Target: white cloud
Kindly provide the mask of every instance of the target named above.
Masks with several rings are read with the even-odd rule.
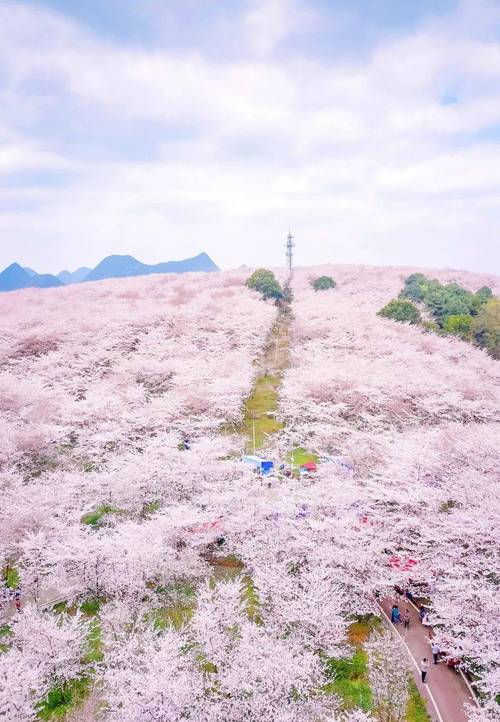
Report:
[[[69,170],[75,166],[71,161],[54,153],[44,151],[30,145],[23,146],[19,144],[15,146],[6,146],[0,147],[0,176],[23,171],[39,170],[52,171]]]
[[[213,62],[197,52],[133,49],[108,42],[55,13],[16,4],[0,7],[0,71],[7,80],[0,101],[9,138],[0,154],[0,170],[79,169],[64,189],[10,190],[0,220],[0,238],[9,243],[1,258],[6,264],[24,249],[21,261],[48,270],[94,262],[110,252],[133,252],[149,261],[207,250],[223,265],[281,261],[281,238],[290,223],[296,228],[304,262],[336,260],[457,265],[491,269],[500,213],[494,192],[499,190],[500,146],[474,136],[500,122],[499,52],[478,19],[462,27],[473,11],[470,5],[405,37],[382,44],[364,61],[347,65],[333,60],[276,59],[273,52],[301,22],[315,24],[306,3],[254,2],[236,30],[254,54],[244,60]],[[441,105],[441,98],[450,87],[460,96],[454,105]],[[146,142],[149,149],[142,161],[133,152]],[[473,253],[467,244],[472,233],[480,246]],[[106,142],[116,137],[117,146],[106,153]],[[16,192],[23,207],[15,211]]]
[[[292,0],[250,0],[250,8],[243,17],[243,26],[245,30],[247,44],[256,56],[266,58],[270,56],[279,44],[295,31],[306,27],[310,29],[314,28],[319,19],[312,11]]]

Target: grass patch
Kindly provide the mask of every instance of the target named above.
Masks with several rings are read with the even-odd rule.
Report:
[[[159,510],[161,505],[159,501],[153,501],[145,503],[144,503],[142,512],[144,516],[148,516],[152,514],[153,514]]]
[[[260,601],[259,596],[254,584],[253,580],[250,575],[244,575],[243,579],[244,591],[244,598],[247,614],[249,619],[259,625],[263,623],[259,613],[260,607]]]
[[[180,629],[191,620],[194,610],[194,604],[184,604],[180,603],[176,605],[168,607],[162,607],[155,610],[148,615],[149,619],[153,622],[154,627],[159,630],[163,630],[172,625],[176,629]]]
[[[115,513],[118,514],[123,513],[122,510],[106,504],[99,507],[94,511],[83,515],[81,519],[82,523],[89,525],[93,527],[97,527],[101,525],[106,515]]]
[[[63,719],[67,713],[83,702],[90,692],[92,682],[90,677],[84,676],[85,677],[69,681],[63,685],[56,687],[49,691],[44,700],[39,703],[37,717],[43,720]]]
[[[87,639],[88,645],[88,649],[83,658],[83,662],[86,664],[93,664],[102,661],[104,655],[103,653],[102,632],[100,623],[98,619],[95,618],[91,621],[89,633]]]
[[[20,578],[18,570],[13,566],[8,566],[5,571],[4,577],[6,586],[11,589],[15,589],[19,584]]]
[[[102,604],[102,600],[98,597],[91,597],[83,601],[79,606],[81,612],[88,616],[96,616],[100,610]]]
[[[289,453],[288,460],[295,467],[299,467],[309,462],[319,463],[319,458],[315,453],[310,453],[302,447],[298,447]]]
[[[189,598],[194,598],[196,593],[196,585],[191,582],[177,582],[164,586],[158,586],[154,589],[157,594],[162,595],[182,595]]]
[[[255,426],[255,451],[262,447],[267,437],[283,428],[283,424],[274,417],[278,407],[278,392],[281,381],[279,375],[264,375],[257,377],[253,392],[246,402],[243,428],[247,441],[247,451],[254,452],[254,424]]]
[[[66,612],[68,609],[68,605],[66,600],[62,600],[64,601],[57,602],[51,606],[51,611],[54,613],[59,613]]]
[[[359,646],[365,643],[368,639],[372,631],[380,629],[382,625],[382,621],[379,617],[369,614],[358,617],[357,620],[350,625],[348,631],[348,638],[351,644],[355,646]]]
[[[360,645],[351,657],[346,659],[328,658],[325,663],[327,676],[332,679],[322,690],[328,694],[334,694],[340,697],[344,709],[360,708],[368,712],[371,708],[371,693],[368,681],[366,653]]]
[[[368,677],[367,658],[363,645],[368,639],[373,630],[378,628],[382,624],[381,619],[373,615],[365,615],[357,618],[348,628],[348,639],[355,649],[354,654],[348,658],[325,658],[326,675],[331,679],[322,690],[328,694],[334,694],[340,697],[344,709],[353,709],[358,707],[367,712],[371,710],[372,700]]]
[[[408,706],[406,718],[407,722],[431,722],[431,718],[427,712],[423,698],[420,694],[413,678],[410,678],[409,687],[410,696]]]
[[[189,622],[193,614],[196,602],[196,584],[186,581],[179,581],[168,585],[156,587],[155,590],[157,594],[164,597],[163,604],[150,612],[146,614],[145,620],[153,624],[155,628],[162,630],[170,626],[179,629]]]
[[[10,637],[12,634],[12,630],[9,624],[5,624],[0,627],[0,654],[7,652],[10,646],[9,641],[10,643]]]

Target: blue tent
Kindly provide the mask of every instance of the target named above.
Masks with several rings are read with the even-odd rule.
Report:
[[[263,475],[267,475],[271,474],[273,469],[274,465],[272,461],[262,461],[261,464],[261,470]]]
[[[259,457],[251,455],[247,455],[242,457],[243,462],[251,465],[255,468],[259,470],[262,474],[267,476],[273,471],[274,465],[272,461],[265,460]]]

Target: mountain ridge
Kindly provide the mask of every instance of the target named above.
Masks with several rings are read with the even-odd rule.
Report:
[[[60,271],[57,275],[49,274],[39,274],[30,267],[22,267],[19,263],[15,262],[6,267],[0,274],[0,292],[3,292],[35,287],[40,288],[57,287],[90,281],[96,281],[111,278],[120,278],[161,273],[212,272],[220,270],[205,251],[195,256],[177,261],[170,261],[154,264],[145,264],[130,255],[111,255],[106,257],[92,269],[87,267],[83,266],[72,272],[67,270]]]
[[[70,285],[84,281],[86,277],[92,270],[90,267],[82,266],[75,271],[71,272],[67,270],[62,271],[57,274],[57,278],[62,281],[66,285]]]

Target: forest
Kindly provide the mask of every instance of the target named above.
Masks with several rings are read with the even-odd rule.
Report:
[[[500,290],[500,280],[492,275],[436,270],[431,292],[420,269],[338,265],[264,273],[249,283],[250,270],[116,279],[58,289],[25,289],[0,296],[0,564],[4,581],[0,616],[0,718],[15,722],[62,719],[68,722],[238,722],[423,722],[430,719],[411,675],[408,657],[382,618],[380,599],[391,599],[396,587],[426,600],[444,659],[459,659],[478,700],[463,710],[469,722],[493,722],[499,719],[498,523],[500,366],[487,343],[467,343],[456,333],[441,334],[421,323],[397,323],[377,312],[395,298],[425,306],[441,329],[455,316],[471,315],[471,329]],[[269,479],[241,461],[249,450],[273,461],[275,471]],[[437,300],[450,285],[468,306],[444,309]],[[298,473],[306,460],[314,461],[315,473]]]
[[[500,359],[500,298],[494,296],[490,286],[483,286],[474,293],[455,282],[443,284],[436,279],[430,279],[421,273],[414,273],[407,278],[398,299],[393,299],[379,311],[379,315],[402,322],[421,323],[426,330],[434,331],[442,335],[455,335],[484,349],[496,359]],[[422,307],[424,315],[428,318],[423,318],[418,305]]]

